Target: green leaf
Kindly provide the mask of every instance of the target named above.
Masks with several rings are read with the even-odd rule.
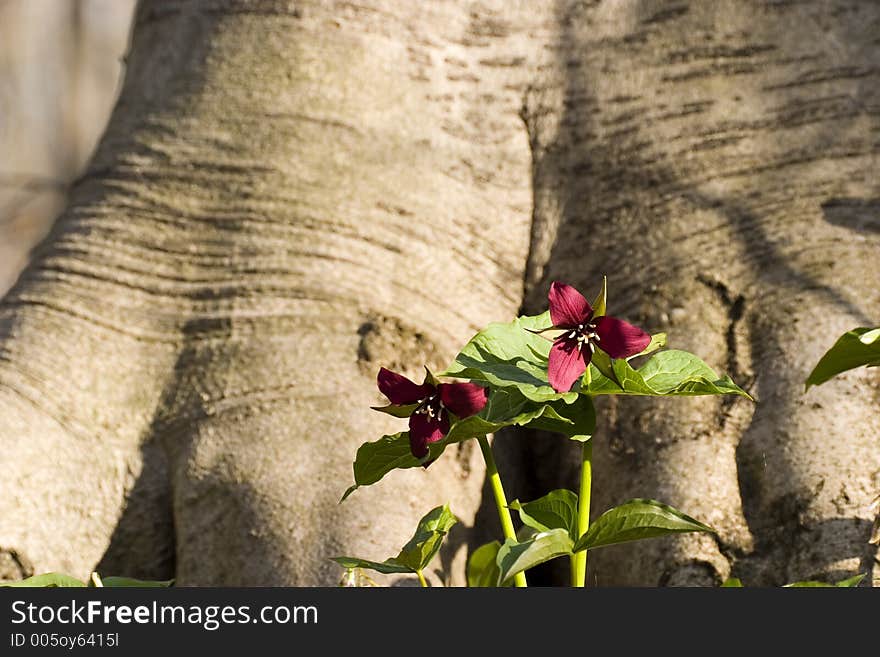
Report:
[[[344,501],[350,495],[359,487],[370,485],[378,481],[388,473],[396,469],[404,469],[421,466],[421,462],[413,456],[410,449],[408,432],[401,432],[396,434],[384,436],[377,441],[362,444],[357,451],[353,467],[355,484],[350,487],[344,494],[340,502]]]
[[[393,574],[412,573],[413,571],[408,567],[398,563],[391,557],[384,562],[378,562],[352,557],[333,557],[332,560],[347,569],[360,568],[372,570],[385,574]]]
[[[843,372],[863,366],[880,366],[880,328],[856,328],[842,335],[836,342],[822,357],[806,380],[806,389],[813,385],[818,385]]]
[[[496,540],[478,547],[470,556],[467,565],[467,587],[495,587],[499,586],[500,570],[496,561],[501,544]]]
[[[403,548],[395,560],[399,563],[409,566],[413,571],[422,570],[429,564],[439,550],[445,537],[452,526],[459,521],[451,512],[447,504],[433,509],[420,520],[415,534]]]
[[[607,276],[603,276],[603,282],[600,291],[592,304],[593,312],[593,317],[597,318],[605,315],[607,308]]]
[[[557,557],[572,554],[572,540],[566,529],[553,529],[549,531],[539,533],[524,542],[517,542],[508,538],[498,551],[497,563],[501,572],[500,581],[505,582],[518,573]]]
[[[648,499],[633,499],[602,514],[576,543],[574,547],[575,552],[626,542],[658,537],[673,533],[692,532],[715,532],[712,528],[667,505]]]
[[[744,586],[739,578],[732,577],[727,579],[722,583],[721,587],[726,588],[741,588]]]
[[[419,404],[415,403],[416,404],[402,405],[397,405],[391,404],[379,407],[369,407],[373,410],[377,411],[399,418],[407,418],[415,411]]]
[[[538,316],[522,316],[509,323],[493,323],[475,335],[464,347],[443,375],[465,378],[477,381],[484,381],[497,388],[516,388],[522,396],[532,401],[543,402],[561,399],[571,402],[575,400],[576,392],[558,393],[549,385],[547,377],[547,364],[551,343],[548,339],[531,332],[550,328],[552,322],[548,311]]]
[[[78,588],[87,586],[85,582],[70,576],[61,573],[53,572],[37,575],[19,581],[0,583],[0,587],[74,587]]]
[[[458,521],[446,504],[432,509],[420,520],[414,535],[395,557],[379,562],[354,557],[340,556],[331,559],[347,569],[354,568],[370,569],[384,574],[405,573],[413,573],[423,570],[438,552],[447,533]]]
[[[173,586],[174,579],[166,580],[142,580],[124,577],[111,576],[102,578],[103,587],[116,588],[165,588]]]
[[[574,540],[577,534],[578,497],[573,491],[565,489],[557,489],[538,499],[530,502],[522,503],[515,499],[508,507],[519,512],[520,518],[524,524],[541,532],[545,532],[554,529],[565,529]]]
[[[835,584],[836,587],[845,588],[852,588],[857,587],[866,576],[866,574],[858,574],[854,576],[840,581]]]
[[[841,588],[850,588],[857,587],[864,578],[866,574],[858,574],[858,575],[845,579],[834,584],[815,580],[802,581],[788,584],[783,587],[788,588],[809,588],[813,587],[830,588],[838,587]]]
[[[751,399],[749,395],[726,376],[720,378],[709,366],[695,355],[679,350],[669,350],[656,353],[636,371],[626,359],[612,360],[614,379],[604,375],[598,370],[592,371],[592,379],[585,392],[592,395],[611,394],[623,394],[653,396],[686,396],[728,394],[736,394]]]

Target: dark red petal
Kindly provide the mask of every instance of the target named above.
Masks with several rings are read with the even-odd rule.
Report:
[[[392,404],[403,405],[415,403],[430,395],[433,391],[433,387],[428,384],[419,385],[405,377],[382,367],[379,371],[377,378],[378,389],[390,400]]]
[[[551,319],[555,327],[574,327],[587,321],[592,315],[593,309],[587,300],[572,286],[557,281],[552,283],[548,296]]]
[[[486,388],[470,383],[443,383],[438,386],[441,401],[450,411],[460,418],[465,418],[479,413],[485,406],[488,398]]]
[[[428,455],[428,445],[442,439],[449,430],[449,423],[448,416],[444,413],[438,418],[429,418],[427,414],[421,413],[414,413],[409,420],[409,435],[411,451],[415,457],[420,459]]]
[[[591,355],[588,347],[583,351],[578,349],[576,340],[569,340],[562,338],[555,341],[550,350],[548,366],[548,378],[551,386],[559,393],[568,392],[576,380],[583,375],[589,362]]]
[[[641,329],[620,319],[608,316],[604,316],[597,319],[596,324],[596,332],[599,338],[597,346],[613,358],[626,358],[637,354],[646,348],[651,339],[650,335]]]

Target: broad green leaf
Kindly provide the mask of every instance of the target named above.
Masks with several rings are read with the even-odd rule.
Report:
[[[836,587],[843,588],[850,588],[857,587],[864,578],[866,574],[858,574],[858,575],[845,579],[836,583],[830,583],[812,580],[797,582],[785,585],[786,588],[807,588],[811,587],[832,588]]]
[[[566,529],[553,529],[545,532],[540,532],[524,542],[517,542],[508,538],[498,551],[497,563],[501,572],[500,581],[505,582],[518,573],[557,557],[572,554],[572,540]]]
[[[732,577],[727,579],[722,583],[721,587],[726,588],[741,588],[744,586],[739,578]]]
[[[102,578],[103,586],[111,588],[165,588],[173,586],[174,579],[166,580],[142,580],[124,577],[111,576]]]
[[[693,354],[679,350],[665,350],[653,355],[636,371],[626,359],[612,360],[614,380],[596,371],[592,372],[592,379],[585,392],[592,395],[611,394],[623,394],[653,396],[686,396],[728,394],[736,394],[751,399],[749,395],[726,376],[720,378],[707,364]]]
[[[594,431],[595,423],[595,413],[592,403],[587,397],[574,395],[570,404],[561,399],[550,402],[538,403],[526,398],[515,389],[492,391],[483,410],[477,415],[455,421],[444,439],[429,446],[429,457],[420,461],[411,454],[408,431],[382,437],[377,441],[362,444],[357,451],[353,467],[354,483],[343,495],[342,502],[358,488],[376,483],[392,470],[413,468],[438,458],[449,445],[496,432],[507,426],[518,425],[562,433],[576,440],[587,440]]]
[[[836,587],[845,588],[852,588],[857,587],[866,576],[866,574],[859,574],[854,576],[840,581],[835,584]]]
[[[880,366],[880,328],[856,328],[842,335],[836,342],[822,357],[806,380],[806,389],[813,385],[818,385],[843,372],[863,366]]]
[[[383,574],[404,573],[413,573],[423,570],[437,554],[448,531],[459,521],[451,512],[447,504],[433,509],[420,520],[414,535],[396,556],[381,562],[346,556],[331,558],[345,568],[361,568],[374,570]]]
[[[451,512],[447,504],[432,510],[421,519],[414,535],[397,556],[394,561],[410,567],[413,571],[422,570],[429,564],[439,550],[445,537],[451,528],[459,521]]]
[[[674,533],[691,532],[715,532],[712,528],[667,505],[648,499],[634,499],[607,511],[594,521],[587,531],[575,544],[574,551],[588,550],[615,544],[663,536]]]
[[[393,574],[412,573],[413,571],[408,567],[398,563],[392,558],[388,559],[384,562],[378,562],[352,557],[333,557],[332,560],[347,569],[359,568],[373,570],[385,574]]]
[[[497,388],[515,388],[525,397],[533,401],[543,402],[561,399],[571,402],[577,397],[575,392],[558,393],[549,385],[547,377],[547,364],[551,343],[547,338],[531,332],[550,328],[552,322],[548,311],[538,316],[522,316],[509,323],[493,323],[475,335],[464,347],[444,375],[471,379],[477,381],[484,381]]]
[[[467,565],[467,587],[499,587],[500,570],[496,561],[501,544],[496,540],[478,547],[470,556]]]
[[[358,488],[376,483],[388,473],[396,469],[406,469],[420,466],[421,462],[413,456],[410,449],[408,432],[401,432],[396,434],[384,436],[377,441],[362,444],[357,451],[353,467],[355,483],[346,490],[340,502],[342,502]]]
[[[19,581],[0,583],[0,587],[74,587],[78,588],[88,586],[85,582],[70,576],[61,573],[53,572],[33,576]]]
[[[407,418],[415,411],[418,406],[417,402],[416,404],[402,405],[397,405],[391,404],[379,407],[371,407],[371,409],[377,411],[399,418]]]
[[[508,507],[519,512],[520,518],[523,523],[541,532],[545,532],[554,529],[565,529],[573,539],[577,533],[578,495],[571,491],[566,489],[557,489],[538,499],[530,502],[522,503],[515,499]]]

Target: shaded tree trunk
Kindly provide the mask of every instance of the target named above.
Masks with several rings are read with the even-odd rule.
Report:
[[[145,2],[137,12],[124,89],[98,152],[53,233],[3,304],[0,379],[4,464],[0,545],[26,555],[37,568],[85,572],[102,559],[102,570],[167,576],[173,569],[182,584],[260,584],[333,582],[340,572],[327,558],[344,551],[382,557],[398,547],[427,508],[449,500],[465,522],[475,512],[482,482],[479,455],[467,446],[427,472],[405,472],[336,506],[351,477],[351,461],[359,443],[398,429],[399,422],[368,410],[380,401],[374,379],[380,364],[419,373],[423,364],[444,365],[461,341],[494,317],[511,316],[520,303],[531,209],[529,145],[518,114],[526,70],[505,52],[510,42],[525,41],[524,27],[496,28],[492,12],[470,13],[466,3],[429,6],[225,1],[211,2]],[[483,237],[503,234],[504,249]]]
[[[639,494],[666,500],[719,528],[719,538],[700,535],[597,552],[591,562],[591,582],[625,584],[716,583],[733,573],[748,583],[772,584],[874,570],[869,504],[880,483],[876,376],[861,373],[803,395],[803,381],[824,350],[848,327],[875,324],[880,312],[877,263],[880,190],[877,177],[880,119],[877,6],[859,2],[697,2],[574,3],[561,8],[558,78],[533,93],[527,117],[535,153],[536,218],[526,308],[542,309],[549,281],[560,278],[591,287],[607,272],[613,312],[669,334],[671,345],[691,350],[750,389],[759,403],[722,399],[605,401],[597,441],[598,510]],[[542,442],[529,460],[552,460]]]
[[[399,473],[337,507],[357,445],[400,424],[363,410],[379,400],[372,381],[380,364],[417,373],[423,362],[441,366],[477,327],[515,314],[526,282],[525,309],[540,310],[550,281],[559,278],[587,288],[608,272],[613,311],[658,330],[751,387],[760,404],[711,400],[606,403],[597,439],[598,508],[636,495],[659,497],[720,528],[720,537],[667,540],[595,554],[591,577],[600,583],[711,583],[733,571],[756,584],[871,566],[868,502],[880,482],[876,416],[861,373],[803,397],[802,378],[839,331],[878,316],[877,286],[865,282],[879,243],[870,212],[877,207],[877,8],[861,3],[588,3],[210,2],[145,2],[138,9],[124,90],[100,149],[52,234],[0,308],[0,435],[6,475],[0,484],[0,546],[30,559],[36,569],[101,570],[177,578],[181,584],[332,584],[339,572],[326,558],[344,550],[382,558],[407,537],[421,512],[445,500],[470,525],[483,481],[478,455],[466,447],[423,472]],[[510,442],[541,475],[511,493],[521,498],[535,484],[566,483],[566,446],[536,438]],[[443,559],[461,568],[463,532]]]

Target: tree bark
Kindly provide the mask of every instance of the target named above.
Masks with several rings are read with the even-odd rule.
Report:
[[[468,526],[479,503],[482,478],[479,454],[467,445],[424,472],[400,472],[338,507],[358,444],[400,429],[401,422],[368,410],[381,401],[374,380],[380,364],[420,376],[422,365],[445,366],[458,345],[489,320],[513,315],[520,304],[531,214],[529,145],[518,114],[527,71],[526,3],[511,14],[465,3],[304,3],[215,0],[202,2],[144,2],[137,11],[124,88],[101,146],[51,236],[2,305],[1,430],[5,465],[0,491],[0,546],[28,557],[37,570],[60,569],[83,574],[101,560],[102,571],[164,576],[174,571],[180,584],[312,584],[338,581],[340,570],[328,557],[349,552],[380,559],[396,553],[426,509],[447,501]],[[462,552],[463,530],[443,558],[446,565]]]
[[[878,127],[876,36],[880,11],[868,2],[681,2],[304,2],[213,0],[202,2],[144,2],[137,11],[125,85],[106,135],[70,206],[0,310],[0,438],[6,466],[0,485],[0,547],[28,558],[37,570],[102,571],[177,578],[180,584],[332,584],[340,573],[326,558],[345,551],[379,559],[394,553],[427,508],[445,501],[470,526],[483,480],[478,454],[465,447],[422,472],[400,472],[338,507],[356,445],[400,428],[400,422],[363,410],[380,401],[373,380],[380,364],[417,375],[423,362],[442,367],[473,330],[518,310],[540,311],[555,278],[591,289],[608,273],[612,313],[670,334],[671,345],[694,351],[753,391],[759,404],[714,399],[604,402],[596,442],[596,510],[635,496],[657,497],[720,529],[719,538],[671,539],[596,552],[588,579],[599,584],[711,584],[733,572],[754,585],[873,568],[868,504],[880,484],[876,382],[861,372],[802,395],[805,373],[842,330],[880,315],[875,281]],[[539,475],[510,491],[512,498],[572,480],[564,442],[508,440],[513,456]],[[442,559],[461,573],[463,531]]]
[[[697,535],[599,551],[591,561],[590,582],[632,585],[716,583],[733,573],[749,584],[778,585],[792,580],[867,572],[877,578],[870,532],[870,502],[880,484],[876,372],[856,373],[804,395],[804,379],[821,354],[850,326],[875,325],[880,312],[876,258],[880,244],[877,228],[880,106],[877,40],[880,10],[868,2],[590,3],[566,5],[560,15],[560,55],[557,80],[534,95],[527,118],[535,154],[536,244],[529,264],[526,309],[543,309],[550,280],[561,279],[592,289],[608,273],[610,310],[656,331],[667,330],[671,346],[692,350],[748,388],[759,400],[609,400],[601,404],[595,463],[598,511],[637,495],[669,502],[719,529],[719,537]],[[549,459],[547,473],[557,470],[541,441],[529,460]]]

